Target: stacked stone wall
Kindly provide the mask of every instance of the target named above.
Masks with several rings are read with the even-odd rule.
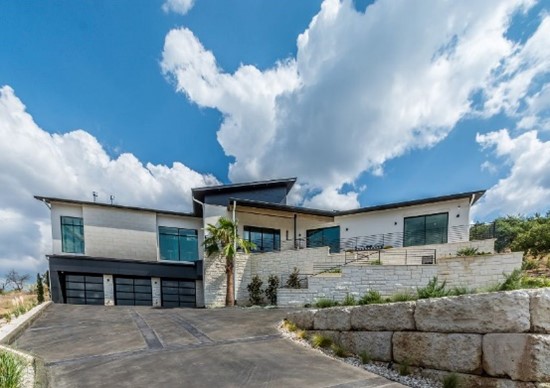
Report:
[[[364,351],[374,360],[406,363],[429,377],[441,379],[449,372],[458,373],[466,387],[534,387],[550,381],[550,288],[536,290],[523,290],[421,300],[409,302],[324,309],[295,311],[289,313],[287,318],[300,328],[325,335],[339,343],[348,350],[358,354]]]

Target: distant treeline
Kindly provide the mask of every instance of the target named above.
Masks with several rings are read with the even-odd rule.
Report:
[[[520,215],[501,217],[497,218],[493,223],[487,224],[475,223],[470,230],[470,237],[473,240],[480,236],[494,235],[496,239],[495,248],[498,252],[502,252],[508,249],[515,251],[522,251],[534,255],[538,255],[550,252],[550,211],[543,215],[537,214],[528,217]]]

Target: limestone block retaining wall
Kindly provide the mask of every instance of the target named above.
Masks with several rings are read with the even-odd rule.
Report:
[[[315,331],[327,336],[354,353],[367,352],[373,360],[407,363],[413,367],[419,367],[431,377],[442,378],[446,372],[457,372],[461,378],[471,386],[488,387],[534,387],[536,382],[550,382],[550,288],[543,289],[479,294],[378,305],[295,311],[289,313],[287,318],[302,329]]]
[[[278,305],[292,307],[302,306],[307,303],[312,304],[320,298],[327,298],[341,301],[349,294],[359,298],[370,290],[376,290],[386,297],[401,292],[416,292],[417,287],[423,287],[436,275],[441,281],[446,280],[449,287],[466,287],[472,289],[478,289],[491,286],[503,280],[504,273],[509,274],[514,270],[521,267],[522,259],[522,252],[513,253],[466,257],[456,257],[439,259],[435,265],[348,265],[343,267],[341,274],[322,274],[308,278],[308,288],[304,290],[280,289],[278,295]]]

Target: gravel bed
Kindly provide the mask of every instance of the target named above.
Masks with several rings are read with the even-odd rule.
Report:
[[[335,356],[332,351],[328,349],[314,348],[310,345],[308,341],[299,338],[293,333],[281,328],[281,334],[285,337],[303,346],[332,358],[345,362],[349,364],[363,369],[391,380],[413,388],[441,388],[442,384],[438,382],[413,373],[409,375],[405,376],[400,375],[394,368],[393,370],[391,363],[385,363],[373,361],[363,365],[359,358],[355,357],[348,357],[344,358]]]

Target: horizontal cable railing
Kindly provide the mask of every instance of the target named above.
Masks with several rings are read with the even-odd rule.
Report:
[[[300,238],[295,241],[293,240],[282,241],[280,245],[280,250],[301,249],[308,248],[329,247],[332,254],[343,251],[367,251],[393,248],[412,247],[422,245],[441,244],[462,241],[471,241],[489,239],[495,237],[495,233],[494,224],[487,224],[487,228],[477,228],[474,233],[470,233],[470,225],[461,225],[449,227],[437,228],[428,228],[419,232],[393,232],[370,235],[336,239],[310,238]]]

